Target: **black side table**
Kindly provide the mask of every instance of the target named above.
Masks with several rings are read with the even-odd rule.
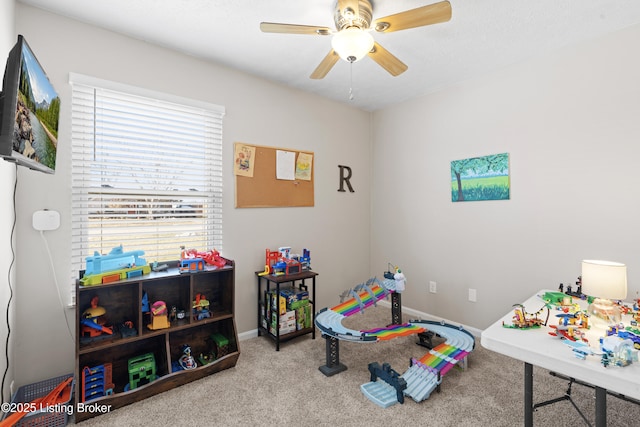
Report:
[[[258,303],[257,307],[258,321],[258,336],[263,335],[268,336],[275,340],[277,352],[280,348],[280,343],[311,333],[314,340],[315,338],[315,289],[317,273],[309,270],[293,274],[276,276],[271,274],[265,275],[260,271],[255,273],[257,278],[258,290]],[[291,288],[298,289],[309,292],[311,308],[311,326],[303,329],[280,335],[280,310],[275,310],[276,316],[276,322],[275,335],[269,331],[270,317],[270,309],[267,295],[270,290],[275,289],[278,296],[281,289]],[[266,328],[262,323],[263,315],[266,322]],[[311,290],[308,289],[310,284]]]

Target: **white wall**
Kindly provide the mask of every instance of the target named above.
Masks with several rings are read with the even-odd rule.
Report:
[[[635,221],[638,208],[633,171],[639,154],[640,62],[637,55],[640,26],[595,41],[487,75],[428,96],[369,114],[185,56],[18,4],[16,30],[24,34],[63,98],[59,170],[53,177],[22,169],[18,172],[18,250],[16,311],[18,316],[15,373],[18,385],[72,370],[73,350],[56,297],[41,239],[30,227],[32,212],[45,207],[61,211],[63,227],[46,235],[53,252],[59,286],[68,286],[70,212],[69,177],[69,133],[69,71],[221,104],[227,108],[224,132],[225,156],[225,243],[223,254],[237,261],[236,302],[239,332],[255,329],[255,271],[261,269],[263,250],[284,244],[311,248],[313,268],[319,272],[318,309],[335,303],[339,292],[385,270],[388,262],[399,265],[408,276],[408,289],[403,298],[404,306],[482,329],[539,289],[575,282],[583,258],[604,258],[628,263],[630,298],[639,290]],[[231,148],[234,141],[315,151],[316,204],[315,208],[234,210]],[[449,161],[501,152],[511,153],[511,201],[451,203]],[[338,163],[353,167],[356,193],[338,193]],[[477,288],[478,303],[467,302],[467,288]],[[426,293],[429,279],[438,282],[438,294]],[[372,133],[350,134],[351,127]]]
[[[483,329],[541,288],[557,289],[559,283],[574,284],[580,273],[580,260],[594,258],[628,263],[629,298],[636,298],[640,287],[640,259],[637,239],[639,208],[637,168],[640,157],[640,58],[633,53],[640,49],[640,25],[621,32],[487,75],[445,90],[374,113],[373,181],[372,188],[371,258],[372,272],[389,262],[401,265],[408,279],[404,305],[453,321]],[[510,154],[511,200],[453,203],[450,194],[450,161],[505,152]],[[468,288],[477,289],[477,303],[467,301]],[[437,281],[437,294],[428,293],[428,281]],[[526,307],[533,312],[541,307]]]
[[[20,241],[17,269],[17,310],[19,342],[16,347],[16,383],[26,383],[69,372],[73,369],[74,347],[66,328],[42,239],[30,226],[33,211],[45,208],[60,210],[62,223],[59,230],[44,233],[53,254],[57,280],[64,292],[71,285],[69,275],[70,245],[70,90],[68,74],[73,72],[218,104],[227,108],[224,123],[224,246],[221,254],[237,261],[236,298],[237,326],[240,333],[255,330],[257,322],[257,295],[255,271],[264,269],[264,249],[288,245],[299,251],[304,247],[311,249],[312,268],[318,272],[317,309],[335,304],[343,290],[365,280],[369,271],[370,147],[370,114],[314,96],[277,85],[184,55],[73,21],[19,3],[16,8],[16,28],[27,40],[61,96],[62,112],[56,175],[52,176],[20,168],[18,196],[19,221],[17,231]],[[235,141],[311,151],[315,152],[315,208],[235,209],[232,148]],[[355,193],[338,193],[338,164],[352,166]],[[75,320],[72,310],[67,310],[72,328]],[[360,130],[355,134],[348,131],[353,128]]]
[[[14,304],[15,300],[11,297],[12,293],[10,287],[15,284],[15,272],[14,268],[9,275],[11,265],[13,260],[11,233],[14,216],[14,207],[13,194],[15,178],[15,166],[0,159],[0,196],[3,201],[0,205],[0,233],[2,237],[0,241],[0,305],[3,320],[0,324],[0,348],[5,349],[7,340],[8,327],[15,328],[15,312],[12,305],[9,309],[8,305],[10,298]],[[4,62],[10,50],[17,40],[14,28],[14,16],[15,2],[12,0],[0,2],[0,54],[2,74],[4,70]],[[8,401],[10,397],[9,385],[13,379],[13,366],[10,361],[8,370],[5,379],[5,388],[1,391],[3,401]],[[5,351],[1,351],[3,355],[0,359],[0,377],[4,376],[7,366],[7,362],[4,356]],[[11,342],[10,349],[15,338],[15,332],[10,337]],[[9,326],[5,321],[9,317]],[[7,317],[6,310],[10,310]]]

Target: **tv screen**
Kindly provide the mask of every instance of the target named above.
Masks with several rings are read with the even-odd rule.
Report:
[[[42,172],[51,173],[55,171],[60,110],[60,98],[50,82],[45,72],[27,43],[23,36],[19,35],[17,43],[10,52],[8,57],[3,80],[2,96],[0,94],[0,154],[4,159]]]

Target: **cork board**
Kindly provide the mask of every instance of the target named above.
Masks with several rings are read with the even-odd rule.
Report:
[[[279,150],[294,153],[297,161],[301,153],[313,156],[313,152],[299,151],[283,148],[249,145],[255,147],[255,151],[252,166],[252,177],[239,175],[235,175],[236,186],[235,190],[235,208],[277,207],[305,207],[314,206],[314,169],[312,160],[309,180],[300,179],[286,180],[277,178],[277,162],[276,157]]]

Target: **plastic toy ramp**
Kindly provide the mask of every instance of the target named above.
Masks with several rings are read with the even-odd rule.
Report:
[[[342,340],[368,342],[374,342],[419,333],[425,331],[421,327],[407,323],[400,325],[391,325],[387,327],[359,331],[342,326],[342,322],[345,318],[361,312],[367,308],[376,304],[379,300],[383,299],[392,292],[391,287],[395,282],[387,280],[382,282],[374,277],[365,284],[359,285],[349,292],[350,298],[330,309],[326,308],[320,311],[315,318],[315,323],[324,335]]]
[[[400,392],[418,402],[428,399],[431,394],[442,382],[442,378],[452,367],[465,358],[473,349],[475,345],[475,339],[469,332],[461,328],[448,324],[430,321],[411,321],[410,325],[424,328],[440,336],[444,337],[446,341],[432,349],[420,359],[413,359],[411,365],[406,372],[397,378],[393,375],[394,371],[384,365],[381,369],[377,363],[370,364],[371,382],[362,385],[361,389],[364,395],[375,403],[384,408],[399,402],[403,404],[403,398],[398,397]],[[384,381],[375,381],[379,379]]]
[[[365,335],[369,337],[375,337],[379,341],[390,340],[399,337],[412,335],[421,333],[425,331],[424,327],[415,324],[407,323],[394,325],[373,329],[360,331]]]
[[[366,284],[357,285],[354,289],[350,291],[351,298],[332,308],[331,310],[344,316],[347,317],[359,312],[385,298],[391,291],[381,282],[377,278],[369,279]]]

